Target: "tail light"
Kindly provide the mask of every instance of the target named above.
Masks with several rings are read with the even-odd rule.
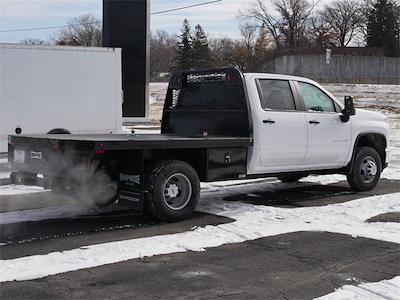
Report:
[[[106,153],[106,151],[104,150],[96,150],[95,153],[97,155],[105,155]]]

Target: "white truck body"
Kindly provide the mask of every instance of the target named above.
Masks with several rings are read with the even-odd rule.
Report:
[[[23,134],[44,134],[55,128],[64,128],[73,133],[122,133],[122,98],[121,49],[48,46],[30,46],[14,44],[0,44],[0,153],[7,152],[7,135],[15,133],[16,128],[21,128]]]
[[[251,109],[251,113],[254,143],[249,155],[247,170],[248,175],[315,170],[339,169],[348,165],[352,158],[354,148],[359,137],[364,134],[380,134],[386,138],[387,144],[384,165],[390,161],[389,127],[386,118],[383,114],[365,110],[357,109],[357,114],[351,117],[348,122],[341,122],[343,104],[319,84],[309,79],[300,77],[272,74],[263,74],[247,73],[244,77]],[[320,99],[321,103],[331,101],[335,106],[337,111],[333,112],[306,110],[284,110],[263,108],[260,88],[257,84],[263,80],[286,82],[292,82],[291,90],[295,98],[305,98],[301,90],[296,90],[295,85],[302,83],[308,84],[327,98]]]

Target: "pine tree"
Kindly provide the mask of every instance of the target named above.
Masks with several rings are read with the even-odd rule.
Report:
[[[212,59],[207,36],[204,31],[202,27],[198,24],[195,28],[195,33],[193,39],[193,67],[197,69],[206,68],[210,66],[211,62]]]
[[[400,21],[399,10],[394,3],[389,0],[377,0],[371,8],[368,16],[367,31],[367,47],[382,47],[388,49],[399,49],[399,39]]]
[[[181,30],[181,34],[179,37],[179,39],[177,47],[177,54],[176,65],[177,69],[184,70],[188,70],[192,68],[192,63],[193,47],[192,40],[191,27],[189,22],[186,18],[183,23],[183,26]]]

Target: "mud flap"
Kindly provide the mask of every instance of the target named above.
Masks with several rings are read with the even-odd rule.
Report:
[[[143,159],[143,155],[142,151],[134,151],[136,152],[129,151],[129,153],[124,154],[120,156],[119,169],[119,197],[118,204],[139,211],[143,210],[145,190],[144,189]]]

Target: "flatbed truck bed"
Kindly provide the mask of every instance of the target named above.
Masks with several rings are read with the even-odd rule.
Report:
[[[57,143],[66,147],[78,144],[85,144],[95,150],[128,150],[151,149],[174,149],[197,148],[213,148],[246,147],[252,145],[252,139],[248,137],[208,136],[190,136],[162,134],[84,134],[80,135],[74,134],[57,134],[48,136],[38,135],[15,135],[11,138],[21,146],[28,145],[43,145],[51,143]]]

